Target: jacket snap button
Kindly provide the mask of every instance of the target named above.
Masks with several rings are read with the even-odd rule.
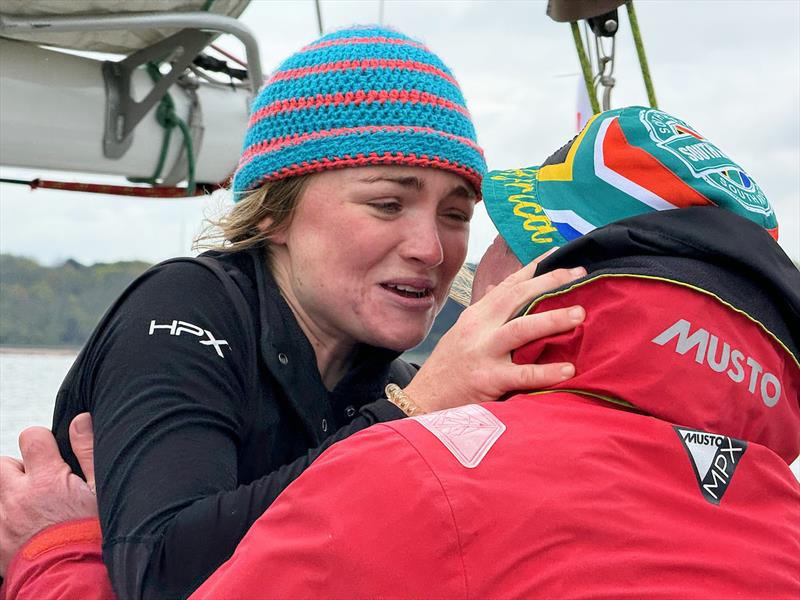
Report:
[[[328,428],[328,424],[326,419],[323,419],[321,425],[322,430],[323,432],[327,432]]]
[[[356,412],[354,407],[352,406],[347,406],[345,410],[345,413],[346,417],[350,418],[354,416]]]
[[[279,353],[278,355],[278,359],[281,364],[284,365],[288,364],[289,360],[287,355],[283,353]]]

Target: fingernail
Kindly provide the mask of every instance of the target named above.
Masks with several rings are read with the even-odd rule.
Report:
[[[574,277],[581,277],[583,276],[587,273],[584,267],[577,267],[569,270],[569,273]]]
[[[75,431],[80,434],[91,433],[92,429],[91,418],[88,413],[84,413],[75,417],[73,421],[75,427]]]
[[[568,309],[568,315],[571,320],[575,322],[581,322],[585,317],[585,310],[580,306],[576,306]]]
[[[571,364],[567,364],[562,366],[560,370],[561,375],[563,379],[568,379],[574,376],[575,372],[575,367]]]

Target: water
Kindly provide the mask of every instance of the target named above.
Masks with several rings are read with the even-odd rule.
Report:
[[[0,351],[0,454],[19,457],[17,439],[20,431],[35,424],[50,428],[55,397],[61,383],[77,355],[77,352],[56,353],[34,352],[11,352],[7,351]],[[792,469],[796,477],[800,480],[800,458],[792,464]]]
[[[56,394],[63,379],[77,356],[77,352],[51,353],[2,350],[0,354],[0,454],[19,457],[17,440],[20,432],[27,427],[34,425],[51,427],[53,410]]]

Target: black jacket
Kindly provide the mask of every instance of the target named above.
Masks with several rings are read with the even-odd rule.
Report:
[[[119,598],[166,598],[187,596],[231,554],[248,529],[281,492],[329,445],[374,423],[403,417],[402,411],[380,397],[390,378],[403,385],[414,371],[391,351],[364,346],[354,368],[331,393],[325,389],[318,373],[314,352],[272,279],[261,250],[225,254],[207,253],[198,259],[178,259],[157,265],[138,278],[108,310],[59,390],[53,426],[61,451],[75,471],[78,467],[68,443],[68,424],[76,414],[89,410],[93,416],[95,436],[95,466],[105,562]]]

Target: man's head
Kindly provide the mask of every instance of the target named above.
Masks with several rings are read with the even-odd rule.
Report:
[[[630,107],[604,112],[593,117],[576,137],[546,160],[541,166],[490,172],[484,180],[483,193],[487,210],[498,230],[521,262],[525,264],[553,247],[561,246],[594,229],[625,218],[645,213],[694,206],[712,205],[731,211],[762,226],[777,240],[778,228],[773,210],[759,186],[738,164],[684,121],[656,109]]]

